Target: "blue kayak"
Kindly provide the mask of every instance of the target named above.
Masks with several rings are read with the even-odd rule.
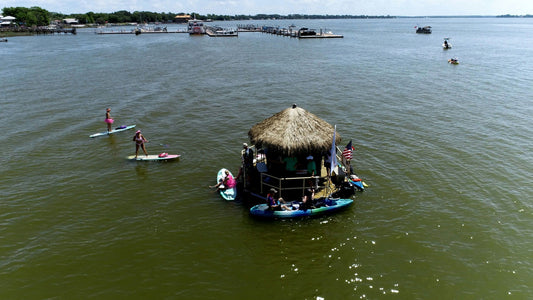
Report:
[[[286,204],[293,210],[271,210],[267,204],[259,204],[250,208],[250,214],[257,217],[276,218],[296,218],[310,216],[317,216],[334,212],[347,207],[353,203],[353,199],[320,199],[315,202],[315,208],[303,209],[301,207],[301,202],[294,202]]]

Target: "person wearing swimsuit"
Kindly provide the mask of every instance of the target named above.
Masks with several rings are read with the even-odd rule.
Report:
[[[216,191],[217,191],[234,188],[236,185],[236,181],[232,176],[228,170],[225,170],[225,173],[224,178],[220,179],[220,180],[217,184],[213,186],[208,186],[211,188],[217,188]]]
[[[145,142],[148,142],[148,140],[142,135],[140,130],[137,130],[133,138],[133,141],[135,141],[136,145],[135,159],[136,157],[137,159],[139,147],[141,147],[145,155],[148,156],[147,152],[145,148]]]
[[[107,128],[108,134],[111,130],[112,131],[111,125],[113,124],[114,120],[111,118],[110,113],[111,109],[109,108],[107,108],[106,110],[106,114],[105,123],[107,124]]]

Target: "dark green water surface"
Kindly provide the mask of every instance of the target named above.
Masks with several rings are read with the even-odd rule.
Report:
[[[273,25],[324,28],[343,35],[344,39],[302,40],[259,33],[241,33],[238,38],[191,37],[185,34],[121,35],[95,35],[92,29],[80,29],[77,35],[12,37],[0,49],[0,299],[381,299],[526,299],[533,294],[533,185],[532,180],[533,160],[533,19],[432,19],[264,21]],[[313,219],[266,222],[253,219],[241,203],[226,202],[210,190],[219,169],[225,167],[236,173],[240,162],[239,152],[251,126],[295,103],[336,126],[344,145],[353,138],[356,171],[371,187],[354,197],[355,204],[341,213]],[[111,106],[116,125],[136,124],[150,141],[147,146],[149,153],[169,152],[183,155],[178,163],[133,163],[124,158],[134,153],[133,130],[92,140],[88,135],[105,130],[104,117],[106,108]],[[415,25],[434,27],[431,35],[415,35]],[[452,49],[444,52],[441,46],[443,37],[451,37]],[[458,57],[460,65],[447,64],[450,57]],[[228,28],[237,23],[220,24]]]

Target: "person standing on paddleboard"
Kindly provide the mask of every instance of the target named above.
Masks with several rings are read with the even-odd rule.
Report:
[[[114,120],[111,118],[110,113],[111,109],[109,108],[107,108],[106,111],[106,115],[105,122],[107,125],[107,131],[110,132],[112,131],[111,125],[113,124]]]
[[[135,157],[137,159],[139,147],[142,147],[142,151],[143,150],[145,155],[148,156],[148,154],[145,148],[145,143],[149,141],[142,135],[140,130],[137,130],[133,138],[133,142],[134,140],[136,144],[136,148]]]

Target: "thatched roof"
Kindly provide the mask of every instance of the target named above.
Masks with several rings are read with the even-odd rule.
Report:
[[[248,133],[251,142],[258,147],[266,147],[274,151],[287,155],[292,155],[314,153],[328,151],[331,147],[333,137],[334,127],[325,121],[313,114],[294,105],[292,107],[284,110],[272,116],[253,126]],[[339,143],[341,139],[338,133],[336,135],[336,142]]]

